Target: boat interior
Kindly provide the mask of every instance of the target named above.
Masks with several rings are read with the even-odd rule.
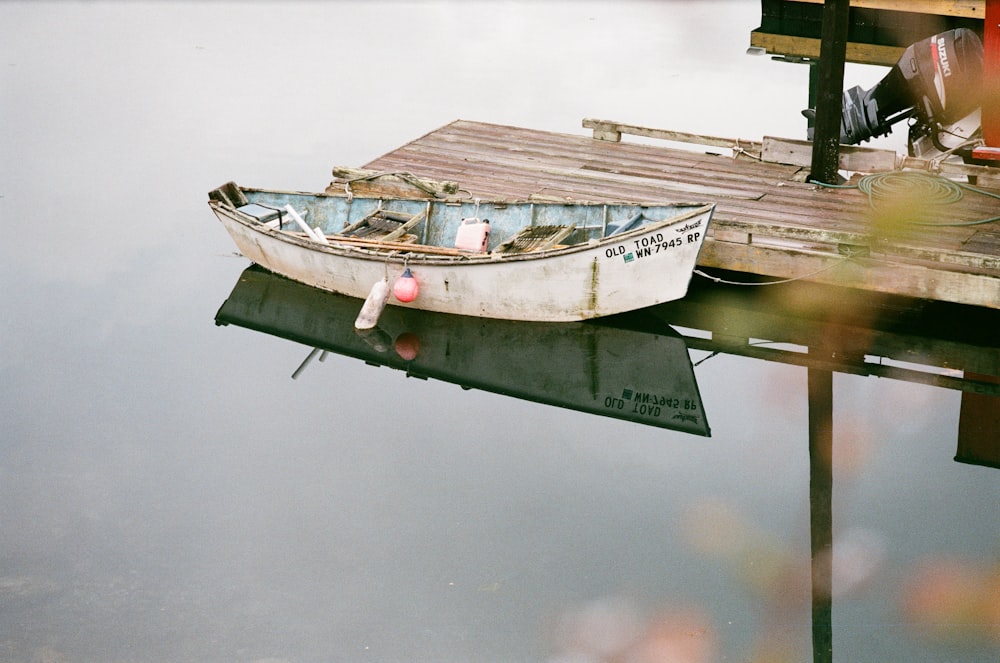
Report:
[[[468,253],[519,254],[586,243],[625,233],[651,223],[699,211],[705,206],[699,203],[653,204],[531,201],[521,202],[450,198],[443,200],[364,197],[339,194],[285,192],[246,188],[230,182],[210,192],[209,199],[271,228],[311,238],[323,243],[333,240],[389,250],[407,249],[458,255]]]

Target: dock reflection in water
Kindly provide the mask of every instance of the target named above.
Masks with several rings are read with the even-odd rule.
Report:
[[[692,348],[706,361],[716,354],[730,354],[799,366],[808,371],[801,407],[808,408],[809,503],[810,598],[805,606],[786,594],[784,583],[758,589],[770,609],[811,611],[813,663],[834,661],[833,615],[837,597],[870,577],[882,562],[881,540],[838,535],[833,525],[834,454],[850,453],[851,431],[834,427],[833,374],[878,376],[961,391],[962,397],[955,461],[1000,468],[1000,450],[994,439],[1000,412],[1000,348],[994,333],[997,313],[893,298],[853,298],[849,291],[814,286],[735,291],[696,280],[686,299],[628,315],[576,324],[548,324],[481,320],[388,306],[377,329],[363,334],[352,327],[361,301],[318,291],[251,266],[243,274],[216,316],[216,324],[233,324],[315,347],[296,374],[321,352],[333,352],[401,370],[414,377],[429,378],[580,411],[706,436],[710,433],[689,354]],[[988,616],[979,612],[992,585],[966,582],[977,573],[975,567],[944,567],[945,579],[919,572],[909,579],[899,607],[912,624],[947,630],[957,605],[988,627]],[[701,554],[736,564],[744,552],[753,558],[753,540],[740,540],[742,528],[710,513],[700,515],[698,530],[709,534],[691,539]],[[953,593],[951,604],[941,607],[921,602],[926,588],[942,586]],[[968,624],[956,624],[955,631],[989,641],[989,632],[969,631]],[[845,583],[843,563],[850,563],[850,580]]]
[[[296,374],[321,352],[332,352],[404,371],[412,377],[432,378],[472,388],[569,409],[704,436],[711,435],[685,340],[665,322],[646,312],[613,316],[605,320],[572,323],[531,323],[438,314],[395,306],[386,307],[375,330],[360,331],[353,328],[362,300],[316,290],[253,266],[244,271],[215,318],[218,325],[232,324],[315,347]]]
[[[956,461],[1000,468],[1000,450],[995,434],[1000,422],[1000,311],[868,293],[818,284],[784,284],[779,288],[735,288],[715,285],[698,278],[684,299],[650,309],[654,314],[682,331],[690,348],[716,354],[728,354],[799,366],[809,370],[811,383],[817,385],[834,373],[885,378],[955,390],[962,393]],[[810,389],[808,401],[810,411],[828,409],[828,388]]]
[[[839,430],[834,427],[833,373],[879,376],[962,391],[955,461],[1000,469],[1000,448],[995,435],[1000,426],[1000,340],[996,333],[1000,319],[997,311],[858,293],[854,291],[814,285],[787,286],[779,293],[761,287],[744,293],[696,282],[686,298],[657,307],[655,313],[698,336],[687,340],[694,347],[714,354],[725,353],[802,366],[807,370],[808,443],[812,648],[812,663],[834,662],[833,636],[834,580],[839,574],[841,587],[867,579],[882,554],[877,545],[838,540],[833,528],[834,453],[856,432]],[[998,584],[995,576],[940,559],[910,580],[900,607],[908,620],[922,629],[933,629],[941,636],[988,640],[997,637],[990,607]],[[844,582],[848,571],[855,579]]]

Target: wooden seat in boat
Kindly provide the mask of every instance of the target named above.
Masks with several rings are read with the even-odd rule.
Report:
[[[336,234],[340,236],[363,238],[381,242],[415,241],[417,236],[407,233],[426,217],[426,210],[414,215],[380,208],[369,214],[360,220],[346,227]]]
[[[575,225],[550,225],[538,226],[534,225],[522,228],[516,235],[497,246],[495,252],[506,253],[523,253],[542,250],[554,247],[575,231]]]

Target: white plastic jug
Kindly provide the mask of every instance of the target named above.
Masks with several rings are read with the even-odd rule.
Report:
[[[467,217],[462,220],[462,224],[458,227],[455,243],[455,248],[466,251],[483,253],[487,251],[490,229],[489,219],[480,220],[478,217]]]

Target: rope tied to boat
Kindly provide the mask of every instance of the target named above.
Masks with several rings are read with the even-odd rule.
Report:
[[[857,189],[867,196],[870,208],[875,210],[887,201],[898,200],[908,200],[924,206],[941,206],[955,203],[963,199],[964,191],[970,191],[1000,200],[1000,195],[926,171],[895,170],[865,175],[855,184],[836,185],[824,183],[817,180],[809,180],[813,184],[824,188],[839,189]],[[906,221],[909,225],[951,227],[981,225],[1000,220],[1000,215],[973,221],[951,222]]]
[[[389,265],[391,261],[395,256],[399,254],[399,251],[394,249],[390,251],[386,254],[384,262],[385,278],[388,282],[389,278]],[[404,263],[405,265],[405,258]]]
[[[803,275],[770,281],[750,282],[733,281],[713,276],[702,271],[697,268],[693,269],[693,273],[716,283],[739,286],[759,286],[778,285],[807,279],[832,269],[843,264],[845,262],[851,260],[857,255],[864,255],[860,252],[857,253],[847,250],[843,258],[814,271]]]

